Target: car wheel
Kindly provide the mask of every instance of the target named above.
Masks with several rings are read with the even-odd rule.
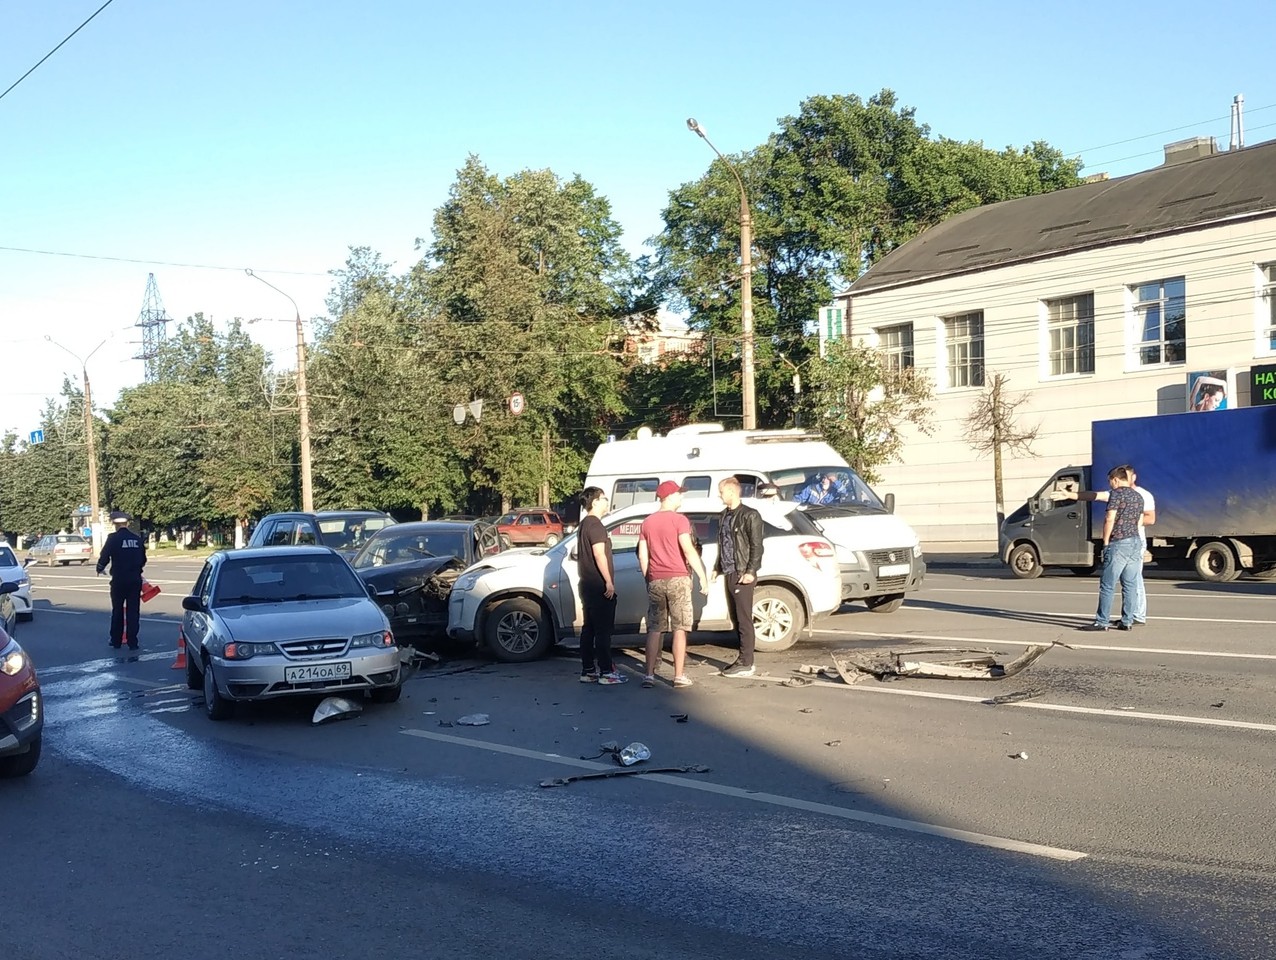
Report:
[[[0,778],[11,778],[29,775],[34,771],[40,759],[42,748],[42,736],[37,736],[30,744],[27,752],[5,758],[0,760]]]
[[[882,614],[886,614],[894,612],[900,608],[904,599],[904,594],[892,594],[864,598],[870,612]]]
[[[1093,576],[1102,568],[1099,564],[1087,566],[1074,566],[1069,568],[1072,574],[1079,577],[1086,577]]]
[[[507,536],[503,535],[500,537],[500,541],[502,548],[507,550],[512,547],[512,540]]]
[[[541,658],[548,652],[552,643],[552,634],[550,624],[545,612],[537,602],[528,598],[510,598],[497,604],[486,618],[485,633],[487,646],[495,658],[504,662],[525,662]]]
[[[69,566],[70,560],[58,560],[56,565],[63,566]]]
[[[383,704],[391,704],[396,702],[400,699],[402,691],[402,683],[398,683],[391,687],[381,687],[375,688],[370,691],[370,698],[374,703]]]
[[[83,559],[79,561],[79,562],[82,567],[86,565],[87,563],[87,559]]]
[[[1194,558],[1196,572],[1201,580],[1212,582],[1228,582],[1236,579],[1241,572],[1237,567],[1235,557],[1227,544],[1219,541],[1210,541],[1198,548]]]
[[[210,661],[205,663],[202,680],[206,714],[212,721],[219,721],[230,719],[234,712],[234,702],[223,697],[217,689],[213,665]]]
[[[559,542],[560,537],[558,535],[550,533],[546,538],[544,542],[547,547],[551,547]]]
[[[191,690],[200,690],[203,685],[203,679],[198,668],[197,663],[196,654],[192,653],[190,647],[183,641],[186,658],[185,674],[187,687]]]
[[[1043,571],[1036,549],[1030,544],[1020,544],[1011,551],[1008,558],[1008,566],[1015,577],[1021,579],[1034,579],[1040,576]]]
[[[805,624],[805,613],[800,601],[793,592],[783,587],[769,585],[758,588],[754,594],[753,615],[755,631],[755,650],[763,652],[777,652],[789,649],[797,641]]]

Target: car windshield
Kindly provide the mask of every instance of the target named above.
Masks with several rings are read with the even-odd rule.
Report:
[[[354,517],[337,517],[321,519],[318,523],[324,545],[340,550],[348,550],[361,547],[374,533],[394,523],[392,519],[376,516],[358,516]]]
[[[885,512],[885,507],[877,496],[853,470],[845,466],[815,466],[774,471],[769,479],[777,486],[781,499],[809,505],[843,505],[864,507]]]
[[[0,566],[10,567],[19,565],[15,555],[11,549],[7,546],[0,546]]]
[[[348,565],[339,557],[329,554],[309,554],[302,556],[281,556],[246,559],[229,559],[222,564],[216,576],[213,592],[213,606],[221,606],[367,597],[365,589]]]
[[[354,558],[353,565],[358,569],[431,557],[451,556],[462,560],[466,558],[466,532],[462,530],[423,530],[419,528],[402,533],[397,528],[387,531],[369,540]]]

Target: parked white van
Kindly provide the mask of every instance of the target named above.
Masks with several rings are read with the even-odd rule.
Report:
[[[717,483],[732,475],[740,481],[744,497],[755,497],[762,483],[775,484],[781,499],[807,503],[806,509],[836,548],[843,579],[843,600],[863,599],[870,610],[886,614],[899,608],[906,594],[919,588],[927,571],[916,531],[893,513],[894,497],[888,494],[884,502],[819,434],[800,430],[725,430],[721,424],[705,423],[676,427],[661,437],[643,427],[637,439],[604,443],[595,452],[584,485],[601,487],[609,496],[613,510],[654,499],[660,481],[676,480],[684,487],[684,498],[717,497]]]

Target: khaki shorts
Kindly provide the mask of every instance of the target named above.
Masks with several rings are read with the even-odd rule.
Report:
[[[675,631],[689,631],[692,627],[692,580],[690,576],[652,580],[648,584],[649,605],[647,616],[647,628],[649,632],[670,630]]]

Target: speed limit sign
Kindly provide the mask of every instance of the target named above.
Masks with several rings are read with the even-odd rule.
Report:
[[[525,410],[525,401],[523,395],[518,392],[514,392],[509,399],[509,406],[510,412],[514,415],[519,415]]]

